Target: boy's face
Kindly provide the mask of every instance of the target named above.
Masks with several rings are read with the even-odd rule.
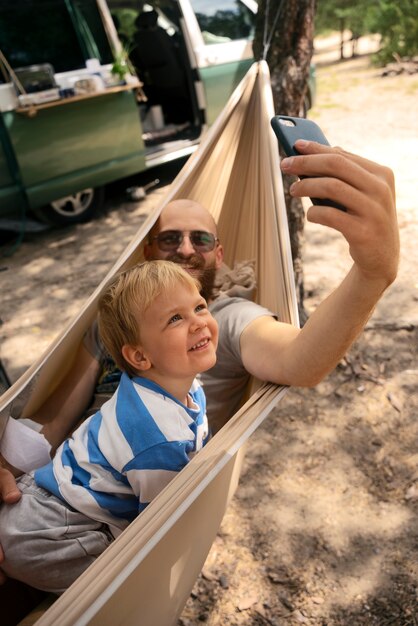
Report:
[[[180,284],[175,288],[158,296],[145,312],[141,322],[141,350],[149,363],[149,368],[143,371],[145,375],[166,388],[170,378],[174,380],[193,378],[199,373],[209,369],[216,363],[216,350],[218,338],[218,328],[217,323],[208,310],[206,302],[195,287],[191,288],[185,285]]]

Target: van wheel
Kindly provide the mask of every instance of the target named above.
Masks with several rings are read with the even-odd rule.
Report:
[[[33,210],[35,214],[41,221],[54,225],[63,226],[71,224],[87,222],[101,209],[104,199],[104,187],[97,188],[89,188],[64,197],[54,201],[48,205]]]

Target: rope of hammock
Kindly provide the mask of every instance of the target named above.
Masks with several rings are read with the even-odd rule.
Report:
[[[263,42],[263,60],[266,60],[267,55],[270,47],[274,32],[276,28],[280,14],[284,6],[284,0],[280,0],[270,33],[267,37],[268,22],[270,9],[270,0],[266,0],[266,7],[264,19]]]

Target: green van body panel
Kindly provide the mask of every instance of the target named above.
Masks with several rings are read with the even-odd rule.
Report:
[[[7,216],[16,217],[19,211],[23,213],[26,206],[26,203],[18,186],[14,184],[10,185],[2,185],[0,188],[0,215],[3,216],[3,212]]]
[[[6,187],[10,186],[14,184],[14,180],[11,175],[8,162],[2,142],[0,140],[0,188]]]
[[[23,187],[19,182],[19,173],[18,168],[8,134],[4,125],[4,120],[0,113],[0,216],[4,213],[14,216],[17,214],[22,214],[27,207],[27,202]]]
[[[14,111],[3,114],[4,120],[16,158],[31,207],[37,207],[71,193],[74,188],[95,187],[145,169],[145,156],[138,110],[133,92],[127,91],[122,93],[106,94],[41,110],[32,118]]]

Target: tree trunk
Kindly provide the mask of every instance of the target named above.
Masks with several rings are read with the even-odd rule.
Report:
[[[340,60],[344,60],[345,56],[344,55],[344,45],[345,25],[345,18],[340,18]]]
[[[260,0],[258,4],[258,12],[254,45],[254,55],[256,59],[265,58],[270,69],[274,103],[276,113],[298,117],[302,109],[307,90],[313,47],[315,0]],[[301,201],[290,197],[288,190],[293,180],[285,176],[284,181],[285,195],[289,224],[291,246],[301,323],[307,318],[303,306],[304,294],[302,255],[304,223],[304,213]],[[274,26],[270,47],[266,50],[263,42],[266,18],[267,22],[267,43]],[[268,16],[265,15],[268,6]]]

